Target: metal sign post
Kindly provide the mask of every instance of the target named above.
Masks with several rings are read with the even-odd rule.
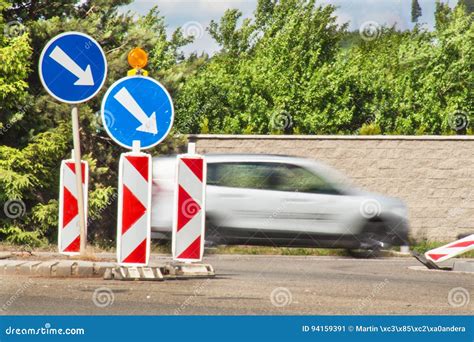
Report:
[[[78,106],[73,106],[71,114],[72,116],[73,140],[74,150],[75,174],[76,176],[77,200],[78,204],[79,224],[80,228],[80,255],[83,256],[86,254],[86,240],[87,240],[85,224],[85,218],[84,197],[82,183],[81,151],[80,146],[79,119],[78,110]]]
[[[65,32],[51,39],[44,48],[39,59],[39,74],[41,82],[48,93],[57,100],[74,105],[71,112],[72,119],[74,154],[77,195],[77,201],[80,231],[80,255],[84,256],[86,252],[86,208],[84,208],[84,195],[82,185],[81,157],[79,127],[79,116],[77,104],[87,101],[97,94],[105,82],[107,71],[107,63],[105,55],[99,44],[91,37],[80,32]]]
[[[117,260],[120,265],[125,267],[132,273],[135,267],[143,267],[147,265],[150,256],[152,160],[151,155],[141,151],[155,146],[165,139],[172,127],[174,116],[174,110],[171,97],[162,84],[152,78],[144,76],[142,68],[147,64],[147,55],[142,49],[133,49],[128,58],[130,65],[135,69],[135,76],[125,77],[113,83],[104,96],[101,108],[102,120],[105,129],[109,136],[119,145],[133,151],[121,154],[119,166],[117,229]]]

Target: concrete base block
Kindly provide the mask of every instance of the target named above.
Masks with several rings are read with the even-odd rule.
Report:
[[[148,267],[141,267],[140,269],[139,267],[140,279],[145,279],[154,280],[155,276],[154,272],[153,272],[152,268]]]
[[[188,278],[189,277],[214,277],[215,273],[213,268],[210,264],[194,263],[173,263],[165,265],[165,274],[171,276]]]
[[[116,263],[110,262],[95,262],[93,266],[93,272],[94,276],[104,277],[107,270],[109,270],[117,266]]]
[[[5,266],[4,274],[9,275],[13,275],[18,274],[18,269],[21,265],[26,263],[26,261],[16,261]]]
[[[113,279],[122,280],[126,280],[128,277],[128,272],[126,268],[124,267],[115,267],[113,270],[112,275],[113,273]]]
[[[76,262],[67,260],[63,260],[56,264],[51,275],[57,277],[71,277],[72,275],[72,270]]]
[[[38,265],[42,263],[39,261],[29,261],[19,266],[18,271],[19,274],[22,275],[29,275],[34,274]]]
[[[153,267],[152,269],[155,276],[155,280],[159,280],[160,281],[164,280],[164,277],[162,271],[160,267]]]
[[[161,272],[160,268],[154,267],[132,267],[119,266],[107,269],[104,274],[104,280],[139,280],[158,281],[165,280]]]
[[[58,260],[55,260],[51,261],[46,261],[39,264],[36,268],[36,274],[40,276],[50,277],[55,274],[53,273],[55,272],[54,268],[59,262]]]
[[[0,260],[0,275],[4,275],[5,274],[5,270],[6,266],[12,262],[12,260]]]
[[[140,279],[141,276],[139,271],[137,267],[127,267],[128,275],[129,278],[133,280],[136,279]]]
[[[10,260],[6,259],[8,260],[0,260],[0,275],[4,275],[6,271],[7,266],[11,264],[15,264],[19,261],[15,260]]]
[[[88,261],[76,261],[75,264],[72,269],[72,275],[80,277],[93,277],[94,274],[93,263]]]
[[[115,267],[117,264],[110,262],[102,262],[96,263],[88,261],[72,260],[53,260],[43,261],[13,260],[9,259],[5,260],[0,260],[0,275],[20,275],[31,276],[54,277],[103,277],[107,267]]]
[[[106,268],[104,273],[103,275],[103,279],[106,280],[112,280],[114,279],[113,268]]]
[[[464,272],[474,272],[474,261],[470,260],[455,260],[453,267],[453,271]]]

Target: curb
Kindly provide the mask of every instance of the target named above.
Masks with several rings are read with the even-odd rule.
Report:
[[[32,261],[28,261],[5,259],[0,259],[0,275],[19,275],[62,278],[69,277],[88,278],[99,277],[103,277],[107,268],[116,267],[117,265],[111,262],[92,262],[86,261],[64,260]]]
[[[5,259],[7,260],[0,260],[0,275],[12,275],[31,276],[53,278],[102,278],[106,280],[164,280],[196,278],[211,278],[216,275],[212,266],[207,264],[195,264],[173,263],[162,266],[134,267],[125,267],[113,262],[96,262],[76,260],[62,260],[30,261]]]

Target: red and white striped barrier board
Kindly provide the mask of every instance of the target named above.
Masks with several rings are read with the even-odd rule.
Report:
[[[150,248],[151,200],[151,187],[152,183],[151,174],[152,163],[150,154],[130,152],[122,154],[120,158],[119,169],[119,186],[117,244],[117,260],[120,265],[135,266],[140,266],[147,265],[149,260]]]
[[[61,164],[60,173],[60,187],[59,210],[59,220],[58,243],[59,252],[68,255],[77,255],[80,251],[80,230],[78,209],[77,192],[75,169],[75,164],[74,160],[63,160]],[[88,163],[81,160],[82,172],[82,180],[84,199],[85,222],[87,222],[88,182]]]
[[[466,252],[470,250],[474,249],[474,234],[471,235],[443,246],[430,250],[425,253],[425,257],[430,260],[437,263],[442,262],[453,257]]]
[[[175,204],[173,226],[172,248],[174,260],[188,262],[197,261],[201,261],[203,256],[204,242],[205,218],[205,199],[206,177],[206,163],[203,156],[186,154],[188,155],[179,155],[177,159],[177,179],[175,191]]]

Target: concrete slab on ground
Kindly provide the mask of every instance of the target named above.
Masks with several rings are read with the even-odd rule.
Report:
[[[466,272],[470,272],[474,273],[474,261],[470,260],[456,260],[454,263],[453,267],[453,271]]]

